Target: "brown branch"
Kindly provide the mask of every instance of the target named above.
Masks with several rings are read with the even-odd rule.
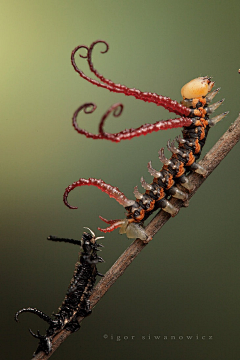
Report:
[[[203,160],[199,162],[208,172],[205,178],[196,174],[191,174],[188,179],[195,185],[195,189],[189,195],[189,199],[193,196],[201,185],[226,156],[239,140],[240,136],[240,113],[239,116],[226,132],[215,145],[206,155]],[[124,272],[126,269],[137,256],[148,244],[137,238],[123,253],[109,270],[101,281],[97,284],[92,293],[90,299],[92,309],[109,289]],[[150,239],[155,235],[170,218],[171,216],[161,210],[146,227],[146,231]],[[63,329],[53,338],[52,351],[48,356],[43,352],[41,352],[35,356],[32,360],[47,360],[61,344],[70,334],[72,333]],[[187,206],[187,204],[184,205],[181,200],[173,199],[170,202],[179,209],[183,206]],[[78,318],[79,324],[85,318]]]

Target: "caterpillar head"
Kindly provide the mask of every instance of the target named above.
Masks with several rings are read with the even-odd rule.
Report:
[[[210,77],[206,76],[204,77],[199,77],[190,81],[182,87],[181,92],[183,99],[191,99],[206,96],[211,90],[214,85],[214,82],[212,82]]]

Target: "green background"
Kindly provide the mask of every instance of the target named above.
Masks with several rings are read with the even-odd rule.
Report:
[[[203,154],[210,149],[239,114],[240,66],[239,27],[240,1],[175,1],[93,1],[45,1],[3,1],[1,5],[0,23],[1,35],[1,282],[1,355],[3,359],[30,359],[38,343],[28,332],[28,328],[44,332],[45,323],[32,314],[21,315],[19,325],[13,321],[14,313],[21,308],[31,306],[50,314],[57,309],[63,299],[77,259],[78,249],[71,245],[46,242],[49,234],[80,239],[84,226],[90,227],[99,235],[96,227],[104,225],[98,218],[99,214],[107,218],[124,218],[124,208],[97,189],[86,187],[75,190],[69,197],[70,204],[79,206],[78,210],[70,210],[62,204],[64,188],[81,177],[96,177],[116,186],[131,199],[134,185],[140,185],[140,176],[151,182],[146,165],[151,159],[155,168],[162,168],[156,152],[179,133],[180,129],[156,133],[116,144],[105,141],[95,141],[76,134],[71,125],[71,117],[76,108],[85,102],[95,102],[99,108],[91,115],[80,114],[79,125],[95,133],[100,117],[112,103],[124,102],[125,108],[121,118],[107,120],[106,131],[114,132],[171,117],[170,113],[162,108],[98,88],[81,79],[74,71],[70,62],[70,53],[75,46],[82,44],[89,45],[97,39],[104,39],[111,45],[108,54],[100,54],[100,45],[94,52],[94,64],[100,72],[117,83],[168,96],[180,101],[180,88],[193,78],[206,75],[213,76],[217,87],[221,85],[221,96],[227,99],[218,112],[230,110],[230,114],[210,132]],[[169,222],[132,264],[96,307],[90,317],[84,321],[80,331],[67,339],[51,358],[60,360],[67,359],[208,359],[239,359],[239,168],[238,145],[208,179],[191,201],[190,206]],[[106,235],[102,255],[106,262],[98,267],[104,274],[131,242],[116,231]],[[86,61],[80,58],[77,65],[89,74]],[[156,336],[168,336],[167,340],[155,340]],[[191,341],[178,336],[194,335]],[[174,335],[179,339],[172,341],[168,338]],[[210,334],[214,340],[207,340]]]

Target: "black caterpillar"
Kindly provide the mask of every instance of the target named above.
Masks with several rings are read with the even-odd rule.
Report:
[[[80,245],[83,251],[80,254],[79,260],[75,266],[75,270],[64,300],[58,310],[53,319],[35,308],[24,308],[18,311],[15,315],[15,320],[18,321],[19,314],[26,312],[30,312],[35,314],[48,323],[49,327],[46,331],[46,335],[41,335],[38,330],[37,334],[33,333],[31,329],[28,329],[32,335],[39,340],[39,344],[34,356],[41,351],[44,351],[48,355],[52,350],[52,340],[63,328],[72,332],[79,330],[80,326],[77,320],[78,316],[85,317],[91,314],[89,298],[96,280],[97,275],[104,276],[97,269],[97,263],[105,261],[96,254],[103,245],[97,243],[97,240],[104,237],[96,238],[94,233],[89,229],[87,228],[91,233],[84,232],[82,236],[81,241],[72,239],[60,238],[49,236],[48,239],[54,241],[60,241]]]
[[[151,161],[148,164],[148,170],[154,178],[150,185],[141,177],[141,185],[146,190],[144,194],[140,193],[137,187],[133,188],[136,201],[130,200],[117,188],[105,183],[103,180],[92,178],[87,179],[81,178],[76,182],[66,188],[63,197],[65,205],[72,209],[77,209],[68,203],[67,198],[70,191],[79,186],[92,185],[97,187],[124,206],[127,212],[126,219],[109,220],[99,217],[110,226],[105,229],[98,228],[100,231],[109,232],[119,227],[121,233],[125,233],[130,238],[139,238],[144,241],[148,238],[143,226],[144,221],[157,209],[161,209],[173,216],[178,213],[178,209],[173,206],[168,200],[172,196],[186,202],[188,194],[178,189],[175,184],[179,183],[189,191],[193,191],[193,187],[188,178],[189,172],[196,172],[203,176],[207,176],[207,172],[203,167],[196,163],[199,158],[210,128],[226,116],[229,112],[225,112],[209,120],[209,115],[212,113],[223,103],[224,99],[219,101],[215,104],[209,105],[212,100],[220,89],[210,92],[215,83],[211,81],[211,78],[206,76],[194,79],[185,85],[181,91],[183,98],[176,111],[172,107],[177,107],[177,103],[168,98],[158,96],[159,104],[172,111],[175,111],[178,115],[182,110],[182,114],[186,113],[189,118],[183,117],[181,121],[185,124],[182,131],[183,138],[179,136],[175,139],[178,143],[178,149],[174,144],[175,140],[172,142],[168,141],[167,147],[172,153],[171,159],[167,159],[164,154],[164,147],[159,150],[159,159],[164,165],[160,172],[152,168]],[[150,93],[137,93],[136,88],[133,95],[123,87],[122,91],[127,95],[140,96],[145,101],[150,101],[151,97],[156,98]],[[138,136],[136,129],[131,129],[114,135],[115,138],[122,139],[124,134],[130,139],[134,136]],[[112,82],[111,85],[100,85],[112,91],[120,92],[120,85],[115,84],[115,90]],[[90,68],[105,84],[110,84],[110,82],[98,74],[94,68]],[[151,132],[151,127],[148,123],[145,129],[145,134]],[[190,120],[190,123],[186,126],[184,119]],[[109,136],[102,137],[101,133],[99,138],[107,138],[111,140]],[[156,128],[156,123],[151,126]],[[88,52],[88,57],[90,57],[89,53],[91,46]]]

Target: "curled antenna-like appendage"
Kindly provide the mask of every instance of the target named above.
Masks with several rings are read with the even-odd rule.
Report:
[[[148,168],[148,170],[152,177],[153,176],[155,178],[161,178],[164,176],[161,174],[162,173],[158,171],[153,168],[152,165],[151,161],[150,161],[147,166]]]
[[[103,126],[107,117],[108,117],[111,111],[114,117],[119,117],[122,113],[124,106],[123,108],[123,104],[119,103],[115,103],[117,104],[112,105],[103,116],[99,125],[99,134],[100,134],[106,138],[108,134],[109,135],[114,137],[116,135],[114,134],[105,133],[103,129]]]
[[[50,317],[41,311],[35,308],[34,308],[28,307],[30,308],[24,308],[18,311],[15,315],[15,319],[18,323],[18,317],[21,313],[28,312],[33,313],[38,316],[49,324],[51,324],[53,321]]]
[[[124,206],[125,207],[130,206],[135,202],[132,200],[127,199],[125,195],[117,188],[105,183],[104,181],[100,179],[91,178],[87,179],[81,178],[76,182],[75,182],[67,187],[65,190],[63,197],[64,204],[70,208],[71,209],[77,209],[77,207],[74,207],[69,204],[67,200],[69,192],[76,188],[76,187],[85,186],[94,186],[98,188],[102,191],[106,193],[110,197],[115,199],[119,204]]]
[[[106,41],[102,40],[97,40],[91,44],[88,50],[87,56],[88,64],[90,69],[95,75],[97,77],[103,82],[108,85],[114,89],[116,89],[116,92],[118,92],[117,90],[119,87],[119,90],[124,89],[124,86],[120,85],[121,84],[116,84],[112,81],[111,80],[106,78],[98,72],[95,68],[93,64],[92,57],[92,52],[94,48],[97,44],[104,44],[106,48],[105,47],[105,51],[101,51],[102,54],[107,53],[109,49],[109,45]]]
[[[159,154],[159,158],[161,162],[165,165],[169,165],[172,164],[171,160],[166,158],[164,154],[164,148],[161,148],[158,153]]]
[[[88,54],[88,47],[83,45],[79,47],[78,50],[82,49],[83,47],[87,52]],[[88,55],[85,56],[79,53],[79,56],[82,58],[87,59],[88,57]]]
[[[180,104],[176,101],[171,100],[170,98],[159,95],[155,93],[146,92],[142,92],[134,88],[129,88],[124,85],[117,84],[106,78],[102,75],[94,68],[92,60],[92,52],[94,48],[97,44],[104,44],[107,48],[101,53],[105,53],[108,51],[109,47],[108,43],[102,40],[97,40],[88,47],[84,45],[77,46],[72,52],[71,57],[71,61],[75,71],[83,78],[89,82],[99,87],[105,88],[113,92],[119,93],[123,93],[127,96],[133,96],[138,99],[148,102],[154,103],[158,106],[162,106],[169,111],[181,116],[187,116],[191,114],[191,110]],[[75,55],[82,47],[87,51],[87,56],[79,55],[83,58],[87,58],[90,70],[104,83],[92,79],[83,73],[83,71],[78,68],[75,61]]]
[[[136,186],[135,185],[133,193],[136,198],[137,199],[141,200],[143,198],[143,194],[142,194],[138,191],[138,187]]]
[[[98,138],[98,135],[93,134],[81,128],[79,128],[77,121],[77,119],[79,112],[83,110],[85,114],[90,114],[94,112],[96,110],[97,106],[93,103],[86,103],[82,105],[74,112],[72,119],[72,124],[75,130],[79,133],[84,135],[88,138],[94,138],[92,139]]]
[[[152,185],[147,183],[144,179],[145,178],[141,177],[141,181],[140,179],[142,187],[146,190],[152,190],[153,189]]]
[[[97,107],[94,103],[85,103],[78,108],[74,113],[72,119],[72,124],[75,130],[79,133],[86,136],[87,138],[98,139],[102,139],[109,140],[113,142],[119,142],[122,140],[130,140],[135,137],[138,137],[142,135],[146,135],[160,130],[164,130],[186,126],[190,126],[192,123],[192,119],[183,117],[181,118],[157,121],[156,123],[152,124],[145,124],[137,128],[126,129],[117,133],[108,133],[103,130],[103,127],[108,116],[112,113],[114,117],[119,117],[123,110],[123,104],[117,103],[111,106],[102,117],[99,126],[99,133],[95,134],[91,133],[86,130],[79,127],[77,121],[78,114],[83,110],[86,114],[90,114],[94,112]]]
[[[79,127],[77,121],[78,114],[83,110],[85,114],[90,114],[94,112],[96,110],[97,106],[93,103],[86,103],[82,105],[74,112],[72,119],[72,124],[75,130],[79,133],[86,136],[87,138],[98,139],[104,139],[109,140],[115,142],[119,142],[120,140],[118,137],[118,133],[116,134],[112,134],[104,132],[103,127],[104,124],[108,116],[112,113],[114,117],[119,117],[121,114],[123,110],[123,104],[119,103],[117,103],[111,106],[106,112],[101,119],[99,126],[99,134],[94,134],[87,131],[86,130]]]

